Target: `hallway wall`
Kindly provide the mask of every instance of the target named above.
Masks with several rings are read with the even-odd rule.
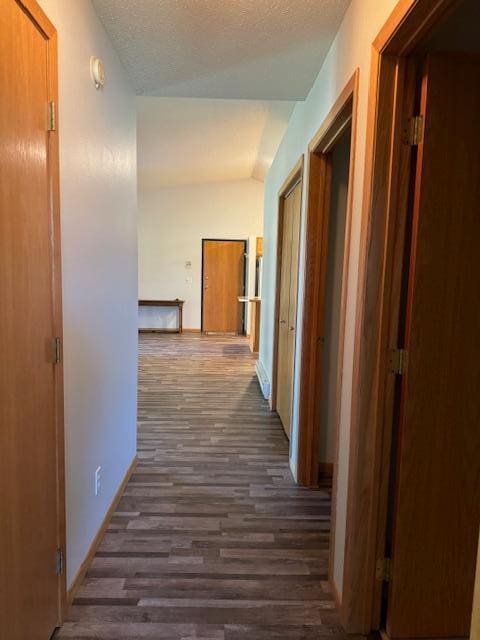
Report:
[[[342,594],[349,450],[352,372],[361,215],[362,207],[368,93],[370,78],[371,44],[397,3],[397,0],[352,0],[327,57],[305,102],[298,103],[291,117],[287,131],[283,139],[265,183],[264,264],[262,292],[262,310],[260,362],[270,379],[272,373],[276,250],[277,236],[278,190],[301,155],[307,153],[308,144],[358,66],[360,70],[360,78],[355,169],[353,188],[353,206],[344,352],[339,443],[338,491],[335,516],[336,526],[334,561],[334,581],[338,594]],[[294,407],[290,458],[292,471],[296,476],[297,450],[298,404],[295,399],[297,395],[301,333],[298,331]],[[305,217],[303,216],[300,260],[301,268],[299,279],[299,313],[296,326],[301,326],[304,288],[304,255]],[[305,192],[308,181],[304,180],[303,209],[306,201]]]
[[[67,585],[71,583],[135,454],[136,448],[136,404],[137,346],[136,323],[137,280],[136,189],[136,118],[133,92],[126,80],[124,71],[89,0],[39,0],[42,7],[57,29],[59,46],[59,116],[64,338],[66,468],[67,514]],[[96,92],[90,77],[90,59],[92,55],[101,56],[106,66],[106,83],[103,90]],[[102,466],[101,489],[99,496],[94,497],[94,473],[97,466]]]
[[[255,237],[263,234],[263,183],[253,179],[180,186],[155,190],[139,189],[139,298],[168,299],[180,298],[185,300],[183,321],[186,328],[201,329],[201,286],[202,238],[219,239],[241,239],[250,240],[248,279],[250,295],[254,294]],[[155,317],[150,319],[160,326],[173,327],[176,322],[175,312],[166,310],[153,310]],[[150,310],[142,309],[143,326],[150,321],[146,315]],[[184,266],[187,261],[191,262],[191,269]]]

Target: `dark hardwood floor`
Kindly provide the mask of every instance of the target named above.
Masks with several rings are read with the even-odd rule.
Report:
[[[328,486],[315,491],[294,487],[288,464],[288,445],[280,423],[261,396],[254,372],[254,362],[244,338],[202,336],[195,334],[172,335],[144,334],[140,340],[138,440],[139,462],[100,547],[57,638],[109,640],[159,639],[166,640],[291,640],[328,638],[334,640],[344,639],[327,581],[330,510],[330,495]]]

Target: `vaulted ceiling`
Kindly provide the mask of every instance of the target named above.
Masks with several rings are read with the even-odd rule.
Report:
[[[120,56],[138,95],[178,97],[227,98],[262,100],[303,100],[309,91],[338,28],[350,0],[93,0],[96,10]]]
[[[121,59],[138,97],[138,171],[140,188],[157,188],[183,184],[251,178],[263,180],[272,162],[296,101],[305,99],[321,66],[350,0],[93,0],[97,13]]]
[[[139,185],[141,189],[158,188],[184,184],[253,178],[263,180],[270,166],[286,127],[295,103],[283,101],[253,101],[138,97],[137,102],[138,125],[137,134]]]

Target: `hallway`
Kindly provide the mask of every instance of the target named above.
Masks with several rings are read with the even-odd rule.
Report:
[[[140,337],[138,448],[139,462],[85,580],[67,614],[66,623],[55,638],[113,640],[133,640],[139,638],[179,640],[307,640],[327,636],[332,640],[343,638],[327,581],[329,551],[330,499],[328,487],[315,491],[294,487],[288,464],[288,445],[279,421],[262,397],[254,373],[254,361],[244,338],[203,336],[199,334],[167,335],[145,334]]]

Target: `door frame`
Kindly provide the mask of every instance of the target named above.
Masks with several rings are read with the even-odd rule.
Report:
[[[203,287],[204,275],[204,262],[205,242],[241,242],[244,246],[244,258],[243,281],[243,296],[246,296],[247,282],[247,253],[248,241],[243,239],[219,238],[202,238],[202,249],[201,272],[201,332],[204,333],[204,291]],[[245,316],[246,312],[245,309],[242,318],[242,331],[241,335],[245,335],[246,331],[246,320]]]
[[[276,412],[277,404],[278,366],[279,328],[280,298],[281,270],[282,262],[282,250],[284,223],[284,208],[285,200],[289,193],[297,183],[303,181],[304,167],[304,155],[302,154],[279,189],[278,196],[277,242],[276,259],[275,293],[274,314],[273,351],[272,374],[272,385],[270,397],[270,409]],[[300,216],[300,228],[301,230],[303,216],[301,209]],[[300,261],[297,267],[297,277],[298,279]],[[298,299],[297,301],[297,310],[298,308]]]
[[[382,585],[381,575],[377,579],[376,570],[384,557],[395,377],[389,370],[389,352],[396,347],[400,299],[400,280],[403,263],[404,225],[408,204],[406,195],[411,159],[411,148],[403,143],[406,114],[414,115],[414,77],[408,61],[410,54],[461,0],[400,0],[373,43],[367,123],[366,158],[360,244],[359,278],[357,296],[351,415],[351,425],[343,595],[340,609],[341,621],[347,632],[365,634],[380,628]]]
[[[338,350],[338,373],[336,383],[334,478],[333,483],[333,501],[335,496],[338,441],[338,427],[340,415],[340,397],[342,382],[346,305],[352,216],[359,73],[357,68],[308,146],[309,158],[306,215],[305,276],[300,374],[297,479],[299,484],[305,486],[318,486],[320,418],[320,399],[319,395],[322,373],[321,340],[325,317],[324,296],[326,280],[328,247],[328,221],[330,212],[331,178],[331,153],[337,141],[347,127],[351,124],[349,177],[347,203],[341,293],[340,324]],[[332,536],[334,533],[334,525],[332,521]],[[332,515],[335,507],[332,503]]]
[[[50,210],[52,246],[52,278],[53,324],[54,336],[59,337],[63,345],[62,287],[61,272],[60,195],[59,166],[58,98],[58,52],[57,31],[36,0],[15,0],[19,6],[39,28],[48,44],[48,56],[47,60],[48,70],[48,99],[56,104],[56,121],[55,130],[48,133],[49,174]],[[66,522],[64,422],[63,357],[54,367],[55,415],[56,438],[57,514],[57,547],[63,551],[63,570],[58,579],[58,627],[62,624],[66,608]]]

